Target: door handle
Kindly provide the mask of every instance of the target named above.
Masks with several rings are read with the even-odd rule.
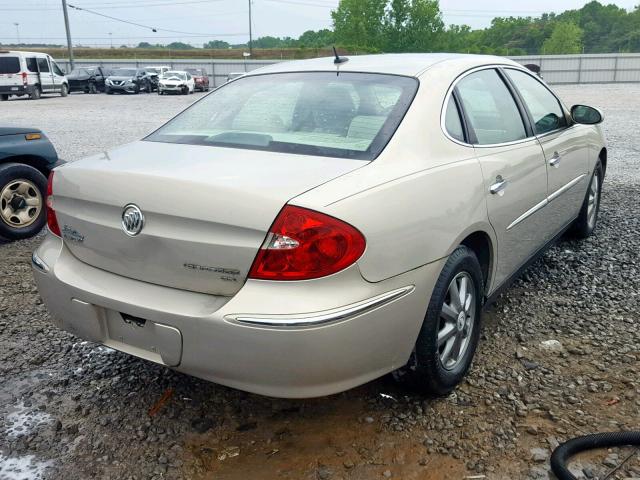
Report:
[[[496,178],[495,183],[491,185],[489,190],[491,194],[497,194],[502,195],[504,194],[504,190],[508,184],[507,180],[503,179],[499,174]]]
[[[549,161],[549,165],[553,167],[557,167],[559,164],[561,160],[561,157],[559,153],[555,151],[553,156]]]

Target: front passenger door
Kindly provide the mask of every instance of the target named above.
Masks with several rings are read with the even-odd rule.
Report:
[[[492,284],[495,288],[503,283],[543,245],[548,236],[543,211],[546,204],[547,184],[546,162],[540,145],[532,133],[511,91],[496,69],[491,68],[471,73],[458,82],[454,92],[461,102],[469,131],[484,177],[487,207],[489,220],[495,231],[498,243],[495,274]]]
[[[554,232],[558,232],[578,215],[587,190],[589,145],[580,125],[569,126],[565,113],[559,101],[541,81],[524,71],[509,68],[505,68],[505,72],[518,91],[528,111],[536,135],[543,149],[547,163],[548,181],[548,198],[547,217],[549,225]]]

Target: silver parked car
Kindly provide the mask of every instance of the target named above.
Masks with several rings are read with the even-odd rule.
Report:
[[[49,179],[48,224],[51,233],[33,255],[34,274],[41,294],[58,326],[81,337],[187,373],[240,389],[278,397],[311,397],[340,392],[390,372],[402,382],[442,396],[454,388],[468,370],[478,343],[482,307],[565,230],[584,238],[595,229],[607,157],[599,110],[578,104],[569,110],[538,77],[514,62],[499,57],[441,54],[405,54],[286,62],[254,71],[210,93],[143,140],[57,168]]]

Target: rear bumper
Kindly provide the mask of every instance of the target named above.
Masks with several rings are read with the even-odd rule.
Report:
[[[77,260],[56,236],[48,235],[34,255],[34,275],[41,295],[58,326],[83,338],[168,366],[185,373],[239,389],[276,397],[301,398],[333,394],[359,385],[392,371],[406,362],[419,331],[433,286],[442,266],[440,261],[376,284],[366,283],[355,266],[330,277],[306,282],[284,282],[248,281],[234,297],[220,297],[169,288],[129,279],[94,268]],[[134,325],[138,318],[145,322],[143,326]]]
[[[6,94],[13,95],[22,95],[29,94],[33,91],[33,86],[29,85],[23,86],[25,85],[20,85],[16,86],[0,86],[0,95]]]

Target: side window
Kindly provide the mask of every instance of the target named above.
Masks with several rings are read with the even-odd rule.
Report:
[[[35,57],[27,57],[26,59],[25,57],[27,69],[30,73],[31,72],[37,73],[38,69],[37,66],[37,62]]]
[[[445,127],[448,134],[452,137],[460,141],[465,141],[463,128],[459,112],[453,96],[451,96],[447,104],[445,115]]]
[[[50,72],[49,65],[47,58],[40,57],[36,59],[38,60],[37,61],[40,72]]]
[[[554,95],[541,83],[526,73],[516,70],[510,69],[506,69],[507,74],[513,82],[520,93],[530,112],[533,118],[534,126],[536,134],[543,134],[567,126],[567,122],[560,104]]]
[[[469,122],[476,135],[478,144],[483,145],[505,143],[520,140],[527,137],[526,130],[522,118],[515,102],[508,88],[495,70],[487,69],[469,75],[461,80],[457,85],[457,89]]]
[[[64,73],[60,68],[55,62],[52,62],[52,65],[54,73],[59,76],[64,76]]]

